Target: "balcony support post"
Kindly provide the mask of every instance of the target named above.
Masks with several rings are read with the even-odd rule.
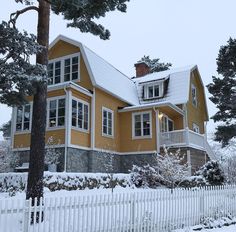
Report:
[[[161,137],[160,132],[160,127],[159,114],[159,110],[158,110],[153,107],[153,109],[155,113],[155,117],[156,131],[156,148],[158,155],[160,152],[160,135]]]

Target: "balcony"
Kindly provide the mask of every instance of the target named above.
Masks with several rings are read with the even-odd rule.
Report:
[[[206,138],[205,135],[197,133],[191,130],[187,129],[182,129],[184,130],[176,130],[168,132],[164,132],[160,133],[160,144],[161,146],[165,145],[167,147],[191,147],[205,151],[211,159],[216,159],[215,155],[212,150],[208,143]]]

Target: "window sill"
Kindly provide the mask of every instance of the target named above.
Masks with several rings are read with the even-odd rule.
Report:
[[[90,133],[89,129],[83,129],[73,126],[71,126],[71,129],[81,132],[89,134]]]
[[[65,126],[56,126],[58,127],[54,126],[56,127],[48,127],[47,126],[46,131],[51,131],[56,130],[65,129]]]
[[[15,131],[15,135],[20,134],[30,134],[31,132],[31,130],[25,130],[23,131]]]
[[[102,136],[107,138],[114,139],[114,135],[110,135],[102,133]]]
[[[145,139],[152,139],[152,138],[151,134],[150,136],[132,136],[132,140],[136,140]]]

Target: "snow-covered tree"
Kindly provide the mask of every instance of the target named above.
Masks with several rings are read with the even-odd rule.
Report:
[[[8,172],[13,171],[16,166],[19,165],[19,155],[17,153],[13,153],[10,147],[10,145],[9,141],[1,141],[0,144],[0,173],[4,173]]]
[[[105,17],[106,12],[118,10],[125,13],[127,7],[126,4],[129,0],[105,0],[101,1],[83,0],[15,0],[15,2],[26,6],[22,9],[11,14],[9,23],[3,22],[0,27],[0,55],[7,55],[1,60],[0,67],[0,72],[2,75],[0,79],[0,92],[1,102],[11,105],[16,104],[22,104],[28,95],[33,95],[33,107],[31,136],[30,155],[28,181],[26,195],[26,199],[38,197],[38,199],[43,196],[43,174],[44,168],[45,146],[46,112],[47,84],[47,73],[46,69],[48,62],[49,28],[50,14],[50,10],[54,13],[63,15],[65,20],[69,21],[67,26],[77,28],[82,32],[88,32],[98,36],[102,39],[108,39],[111,33],[101,25],[96,22],[99,17]],[[37,36],[29,35],[25,32],[22,35],[16,28],[17,19],[22,15],[29,11],[35,11],[37,14]],[[29,63],[28,55],[32,55],[36,53],[36,64],[32,66]],[[8,56],[3,48],[7,48],[7,44],[12,48],[8,50]],[[16,49],[11,45],[16,44]],[[10,91],[11,97],[7,96]],[[27,53],[23,53],[26,49]]]
[[[9,121],[5,123],[0,127],[0,131],[4,132],[3,133],[3,137],[6,139],[10,137],[11,135],[11,120],[9,120]]]
[[[47,146],[48,146],[46,150],[45,160],[45,164],[50,165],[55,164],[53,165],[57,165],[59,162],[59,158],[61,154],[59,150],[57,149],[56,148],[57,145],[60,144],[60,141],[58,141],[52,136],[50,136],[47,141]]]
[[[178,150],[174,152],[170,152],[167,148],[164,147],[164,153],[162,154],[156,154],[156,163],[157,161],[156,169],[158,173],[158,176],[159,180],[167,186],[171,188],[173,188],[179,185],[189,174],[189,166],[184,159],[184,155],[181,155],[179,148]]]
[[[172,65],[171,63],[161,63],[159,58],[153,59],[152,60],[149,56],[145,56],[145,54],[138,62],[138,63],[140,62],[144,62],[148,65],[150,69],[150,73],[162,71],[168,70]]]
[[[220,185],[224,183],[225,179],[224,173],[221,167],[220,166],[218,161],[210,160],[197,171],[196,174],[202,176],[206,179],[207,183],[211,185]]]
[[[217,60],[217,71],[220,77],[213,76],[213,82],[207,86],[208,90],[212,95],[210,99],[216,106],[218,108],[218,112],[211,118],[216,122],[222,122],[218,127],[217,125],[215,136],[215,140],[221,142],[222,146],[226,146],[231,138],[236,137],[236,87],[235,89],[236,83],[236,39],[230,38],[226,45],[222,46],[220,48]]]

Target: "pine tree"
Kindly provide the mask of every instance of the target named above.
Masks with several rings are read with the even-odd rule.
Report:
[[[226,45],[225,45],[220,48],[217,60],[217,70],[219,77],[213,76],[213,82],[207,85],[208,90],[212,95],[210,99],[216,106],[218,108],[218,112],[211,118],[216,122],[221,122],[223,123],[216,128],[215,139],[217,141],[222,142],[222,146],[227,145],[230,139],[236,136],[236,88],[235,90],[236,82],[236,39],[230,38]]]
[[[0,68],[1,77],[0,86],[0,101],[9,105],[13,105],[22,104],[26,99],[26,95],[33,95],[33,110],[31,134],[30,159],[28,180],[26,198],[38,198],[43,196],[43,173],[44,169],[46,116],[47,74],[46,69],[48,61],[49,26],[50,10],[56,14],[62,14],[66,20],[70,21],[66,26],[79,28],[81,32],[88,32],[98,36],[102,39],[109,39],[110,32],[101,25],[96,23],[95,20],[101,17],[105,17],[106,12],[117,10],[125,12],[127,7],[126,4],[129,0],[105,0],[101,1],[87,0],[14,0],[18,3],[24,4],[26,7],[11,14],[9,23],[2,23],[0,27],[2,31],[0,34],[0,54],[6,55],[4,59],[1,59]],[[37,36],[29,35],[27,33],[21,34],[16,28],[16,23],[19,16],[31,10],[37,11],[38,15]],[[30,65],[28,57],[36,53],[36,65]],[[5,32],[12,33],[14,37],[7,37],[8,41],[5,42]],[[12,43],[17,45],[17,42],[24,47],[17,46],[17,50],[13,48]],[[10,49],[6,45],[10,44]],[[5,50],[2,50],[2,44]],[[27,46],[29,41],[30,47]],[[12,66],[10,64],[13,59]]]
[[[152,60],[149,56],[145,56],[145,54],[138,62],[138,63],[140,62],[144,62],[148,65],[150,69],[150,73],[164,71],[169,69],[172,65],[171,63],[161,63],[159,58],[153,59]]]

